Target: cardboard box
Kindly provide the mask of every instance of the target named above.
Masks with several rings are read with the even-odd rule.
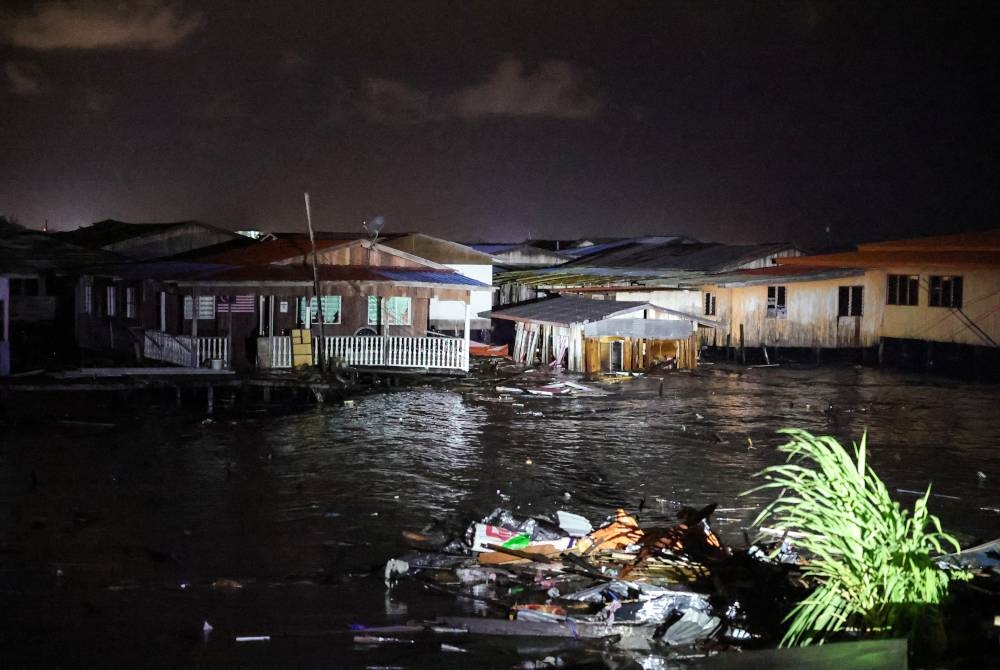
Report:
[[[293,343],[302,343],[306,344],[311,343],[311,330],[305,329],[291,329],[291,338]]]
[[[307,355],[311,357],[312,353],[312,345],[309,343],[298,343],[293,340],[292,346],[292,350],[293,356]]]

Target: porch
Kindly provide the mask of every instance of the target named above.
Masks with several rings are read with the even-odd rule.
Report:
[[[385,336],[336,336],[332,337],[313,337],[311,362],[315,365],[321,361],[339,366],[383,368],[418,369],[445,372],[469,372],[469,338]],[[194,337],[147,330],[144,336],[144,354],[147,359],[157,360],[184,367],[201,367],[212,361],[220,361],[221,366],[227,369],[231,367],[231,348],[227,337]],[[291,336],[257,337],[257,367],[261,369],[289,369],[293,367],[293,348]]]

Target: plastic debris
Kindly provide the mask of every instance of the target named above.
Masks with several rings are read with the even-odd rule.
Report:
[[[716,587],[708,577],[716,567],[733,556],[712,531],[707,521],[716,505],[698,509],[681,507],[675,525],[643,528],[633,515],[620,508],[597,528],[583,515],[561,510],[549,515],[522,516],[502,507],[467,525],[462,542],[448,541],[446,533],[427,529],[403,534],[412,543],[425,548],[434,537],[438,551],[416,551],[388,561],[384,570],[388,588],[400,579],[414,579],[433,590],[451,594],[472,603],[471,609],[483,616],[467,617],[441,617],[423,624],[429,633],[526,637],[546,637],[593,640],[631,652],[647,652],[662,646],[695,645],[713,638],[722,641],[723,622],[743,622],[745,612],[722,601],[714,605],[710,597]],[[374,643],[384,643],[383,634],[370,629],[355,632]],[[725,640],[754,639],[751,632],[743,627]],[[760,570],[780,570],[780,564],[750,560]]]

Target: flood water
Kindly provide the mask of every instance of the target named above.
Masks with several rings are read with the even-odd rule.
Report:
[[[404,551],[400,530],[418,529],[434,518],[466,522],[503,504],[524,514],[568,509],[600,522],[618,505],[634,510],[644,500],[643,523],[669,519],[680,505],[720,504],[712,525],[724,540],[735,544],[767,498],[738,495],[752,486],[751,474],[780,460],[778,427],[800,427],[849,442],[868,430],[871,465],[904,505],[932,484],[931,511],[965,542],[1000,536],[1000,388],[853,367],[808,369],[705,367],[697,373],[631,379],[603,386],[607,397],[521,398],[515,403],[484,402],[497,394],[476,392],[471,386],[428,387],[357,397],[352,405],[325,405],[282,416],[264,411],[206,422],[170,407],[148,407],[120,427],[60,424],[58,408],[47,426],[0,426],[0,591],[0,657],[6,667],[510,667],[518,662],[517,651],[475,646],[470,654],[444,654],[435,645],[367,650],[354,647],[347,625],[396,623],[452,612],[457,607],[448,596],[389,597],[375,568]],[[235,636],[270,635],[270,641],[236,643]],[[243,585],[217,588],[223,578]]]

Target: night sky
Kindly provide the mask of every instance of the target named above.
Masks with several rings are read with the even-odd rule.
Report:
[[[792,241],[813,247],[997,226],[998,3],[768,2],[429,2],[164,1],[8,2],[0,10],[0,212],[27,226],[70,229],[106,218],[134,221],[199,220],[233,229],[306,230],[302,192],[310,191],[315,226],[329,230],[360,230],[361,220],[383,214],[387,232],[418,231],[467,242],[677,233],[720,242]]]

